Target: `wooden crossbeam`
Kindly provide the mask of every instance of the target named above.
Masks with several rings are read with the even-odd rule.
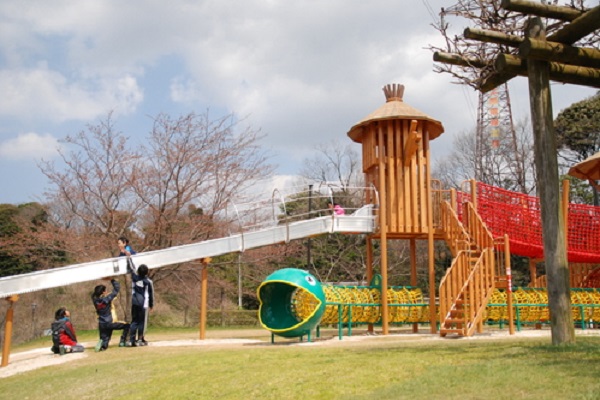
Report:
[[[506,10],[535,15],[541,17],[556,19],[564,21],[572,21],[581,15],[582,12],[573,8],[564,6],[559,6],[524,0],[502,0],[501,7]]]
[[[437,62],[441,62],[447,64],[469,67],[481,68],[485,67],[489,64],[480,59],[469,57],[464,57],[460,55],[452,53],[442,52],[434,52],[433,59]]]
[[[586,12],[558,31],[546,38],[549,41],[557,42],[570,45],[576,42],[586,36],[600,29],[600,6],[598,6]]]
[[[530,38],[526,38],[519,47],[519,56],[523,58],[532,58],[585,67],[600,68],[600,50],[589,48],[583,48],[566,45],[559,43]]]
[[[569,7],[549,5],[525,0],[502,0],[501,7],[507,10],[570,22],[558,31],[547,37],[547,43],[543,40],[525,38],[496,31],[473,28],[467,28],[464,32],[464,38],[519,48],[519,54],[523,59],[507,54],[501,54],[494,62],[495,71],[489,74],[478,89],[485,93],[505,83],[516,76],[527,76],[527,68],[526,57],[538,60],[550,61],[550,79],[561,82],[600,88],[599,76],[600,50],[570,46],[586,36],[600,29],[600,5],[584,12]],[[489,66],[489,62],[482,59],[462,56],[457,54],[441,52],[434,52],[434,61],[452,65],[477,68],[481,69]]]
[[[464,31],[465,38],[476,40],[484,42],[494,43],[504,45],[512,47],[519,47],[523,41],[522,37],[514,35],[509,35],[498,31],[488,30],[476,28],[466,28]]]
[[[568,65],[554,62],[549,63],[550,68],[549,75],[551,80],[559,82],[581,85],[598,88],[600,88],[600,69]],[[527,61],[519,57],[506,54],[501,54],[496,60],[494,65],[496,70],[501,74],[512,74],[522,76],[528,76],[527,67]]]

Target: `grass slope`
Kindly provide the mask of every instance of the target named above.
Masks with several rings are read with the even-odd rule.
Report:
[[[176,341],[197,339],[197,331],[151,331],[151,345],[143,348],[117,348],[115,338],[109,351],[99,353],[87,348],[85,357],[54,366],[46,367],[0,379],[0,398],[46,399],[51,398],[74,399],[126,398],[131,399],[394,399],[524,399],[545,398],[600,399],[600,335],[578,336],[576,345],[557,347],[550,345],[549,334],[543,337],[488,338],[484,340],[427,338],[413,335],[405,335],[337,340],[336,336],[310,343],[279,339],[273,345],[265,331],[209,331],[209,338],[253,338],[256,342],[228,344],[213,340],[213,345],[161,346],[160,340]],[[94,332],[89,332],[89,339],[95,339]]]

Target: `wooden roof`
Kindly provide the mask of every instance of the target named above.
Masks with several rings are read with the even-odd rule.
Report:
[[[386,98],[386,103],[353,126],[347,134],[355,142],[361,143],[364,128],[373,122],[384,120],[391,120],[395,119],[406,120],[421,120],[426,121],[427,129],[429,132],[429,139],[432,140],[441,135],[444,131],[443,125],[439,121],[434,119],[421,111],[414,108],[403,101],[404,86],[397,84],[388,84],[383,88]]]

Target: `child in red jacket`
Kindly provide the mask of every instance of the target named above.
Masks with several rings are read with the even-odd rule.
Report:
[[[53,345],[51,349],[54,353],[63,355],[67,353],[80,352],[84,351],[83,345],[79,344],[77,341],[75,330],[70,320],[70,313],[66,308],[62,307],[57,310],[55,314],[55,320],[51,325]]]

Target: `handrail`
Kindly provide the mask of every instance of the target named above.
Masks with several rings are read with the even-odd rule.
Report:
[[[455,211],[448,201],[442,202],[442,225],[444,228],[444,236],[450,248],[452,255],[456,257],[461,248],[458,243],[466,244],[464,243],[470,243],[470,238],[464,226],[460,221]]]
[[[440,323],[442,335],[445,329],[451,329],[467,336],[472,335],[481,320],[485,307],[494,287],[495,261],[494,239],[471,202],[466,202],[464,206],[464,223],[461,223],[455,211],[447,201],[442,204],[442,220],[445,238],[454,257],[452,264],[441,281],[439,293],[440,301]]]
[[[289,223],[287,211],[284,197],[283,196],[279,191],[278,189],[274,189],[272,193],[272,199],[271,197],[272,206],[272,210],[273,220],[276,220],[275,205],[274,198],[276,193],[280,195],[279,196],[283,210],[284,221],[286,229],[286,236],[285,243],[289,243],[290,238],[289,231]]]

